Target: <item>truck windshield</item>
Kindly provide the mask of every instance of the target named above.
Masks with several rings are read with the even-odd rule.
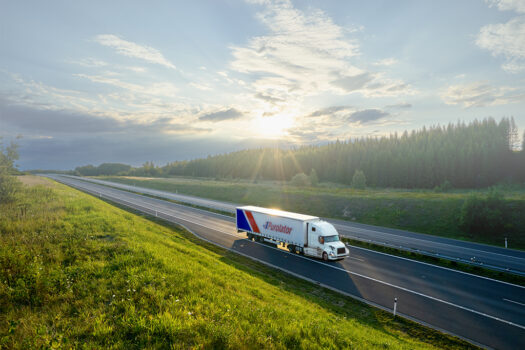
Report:
[[[335,242],[339,241],[339,236],[337,235],[333,235],[335,236],[325,236],[324,238],[326,243],[327,242]]]

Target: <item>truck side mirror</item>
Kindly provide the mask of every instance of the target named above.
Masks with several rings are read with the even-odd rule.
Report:
[[[322,236],[319,237],[319,242],[320,244],[324,244],[324,237]]]

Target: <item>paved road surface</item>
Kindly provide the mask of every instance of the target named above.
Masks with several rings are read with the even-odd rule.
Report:
[[[49,175],[54,179],[92,194],[184,226],[202,238],[298,276],[318,283],[387,310],[392,309],[394,297],[398,298],[398,313],[410,318],[486,346],[501,349],[525,349],[525,288],[493,280],[356,247],[349,247],[351,257],[339,262],[328,263],[289,253],[284,250],[247,240],[244,235],[236,232],[234,218],[108,187],[71,178]]]
[[[525,252],[516,250],[457,240],[412,232],[368,225],[333,219],[325,219],[334,225],[341,235],[355,239],[419,253],[486,267],[496,270],[502,270],[525,276]],[[151,189],[95,179],[69,176],[69,177],[122,189],[169,199],[231,213],[235,213],[236,204]]]

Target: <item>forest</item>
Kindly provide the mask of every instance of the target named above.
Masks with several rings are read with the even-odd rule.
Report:
[[[356,173],[365,175],[367,186],[376,187],[419,188],[433,188],[444,185],[456,188],[479,188],[491,186],[503,182],[525,182],[525,140],[521,145],[518,131],[513,118],[503,118],[498,122],[493,117],[468,123],[460,122],[443,126],[437,126],[381,137],[369,137],[343,141],[338,141],[323,145],[312,145],[286,149],[272,148],[251,149],[187,161],[175,161],[161,167],[147,161],[142,167],[135,168],[122,164],[103,164],[97,167],[90,165],[76,168],[75,173],[82,175],[180,176],[239,179],[288,181],[298,174],[315,174],[319,181],[350,185]]]

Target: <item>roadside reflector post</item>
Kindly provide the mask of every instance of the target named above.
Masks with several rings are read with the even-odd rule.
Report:
[[[397,305],[397,297],[395,297],[394,300],[394,304],[393,313],[394,317],[396,317]]]
[[[155,213],[155,217],[158,217],[158,214],[156,210]]]
[[[507,237],[505,237],[505,248],[509,247],[508,246],[507,241]]]

